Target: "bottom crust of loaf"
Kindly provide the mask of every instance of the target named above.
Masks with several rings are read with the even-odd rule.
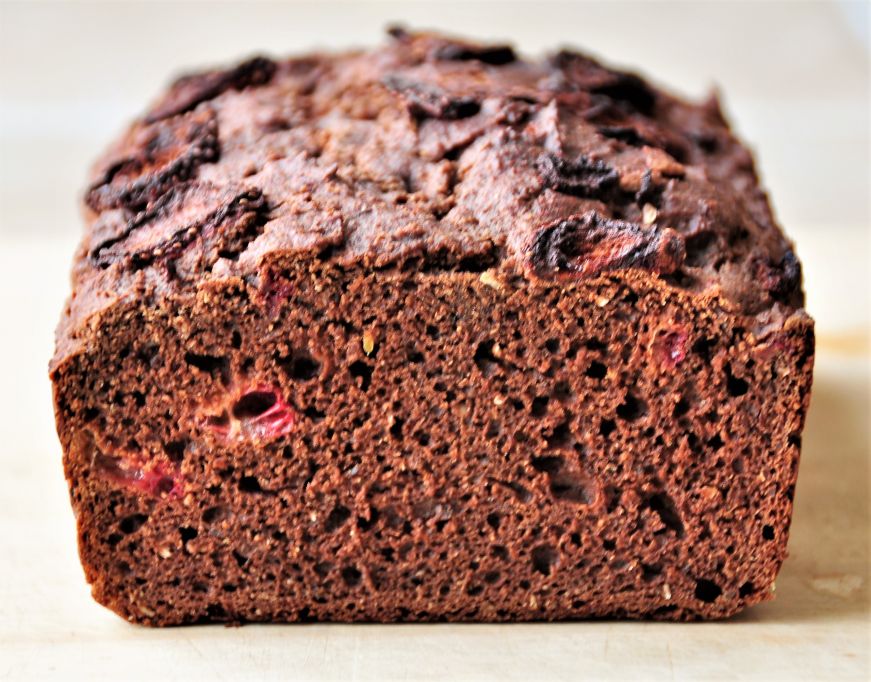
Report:
[[[193,296],[119,305],[101,319],[91,339],[53,371],[58,428],[78,527],[81,559],[97,600],[133,622],[162,625],[215,621],[498,621],[622,617],[680,620],[724,617],[770,597],[785,553],[813,359],[813,323],[801,312],[761,330],[707,301],[650,278],[626,273],[569,286],[503,281],[493,272],[352,272],[315,262],[276,267],[255,286],[240,281],[205,284]]]

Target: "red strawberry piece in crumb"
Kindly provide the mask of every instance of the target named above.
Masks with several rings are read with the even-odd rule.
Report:
[[[135,463],[124,458],[108,455],[99,452],[94,455],[94,468],[107,478],[121,485],[138,490],[149,495],[158,497],[179,498],[184,495],[184,486],[180,472],[173,467],[162,462]]]
[[[183,493],[183,487],[178,472],[172,470],[158,461],[147,469],[136,469],[131,481],[131,485],[149,494],[159,496],[166,495],[174,498],[181,497]]]
[[[293,288],[290,282],[272,269],[268,269],[263,273],[260,291],[267,313],[272,317],[277,316],[282,303],[290,297],[293,292]]]
[[[285,435],[291,431],[295,423],[296,415],[294,411],[277,390],[269,387],[259,387],[243,394],[235,403],[232,410],[232,416],[238,421],[240,433],[246,438],[256,440],[270,440]]]
[[[786,339],[783,335],[777,334],[772,336],[764,342],[755,347],[752,352],[754,357],[759,361],[764,362],[768,362],[777,356],[782,354],[788,350],[788,344]]]
[[[688,334],[686,330],[676,327],[668,329],[661,329],[657,334],[653,344],[654,351],[659,361],[668,366],[675,367],[681,363],[686,357],[688,352]]]
[[[224,409],[220,413],[207,416],[203,421],[205,427],[220,437],[226,440],[269,441],[288,434],[294,427],[296,420],[296,412],[276,388],[260,385],[243,391],[233,400],[229,409]]]

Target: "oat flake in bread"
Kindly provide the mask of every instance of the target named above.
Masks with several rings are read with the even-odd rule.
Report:
[[[394,30],[387,45],[374,51],[313,55],[279,61],[255,57],[233,68],[181,77],[97,163],[84,199],[87,228],[73,267],[73,293],[59,327],[52,371],[58,431],[78,527],[81,559],[96,600],[132,621],[153,625],[219,621],[498,621],[615,616],[681,620],[724,617],[770,597],[786,548],[814,351],[813,323],[803,309],[800,264],[774,219],[747,150],[732,136],[715,99],[696,106],[572,51],[526,62],[510,48]]]

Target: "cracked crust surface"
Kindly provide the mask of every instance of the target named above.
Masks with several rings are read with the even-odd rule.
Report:
[[[520,59],[506,46],[478,46],[433,35],[394,31],[391,43],[379,50],[274,61],[258,57],[233,68],[181,77],[97,164],[85,200],[89,227],[75,274],[75,288],[93,293],[75,300],[60,340],[72,340],[84,319],[115,300],[147,290],[170,290],[217,278],[240,277],[256,282],[270,258],[316,253],[339,264],[386,268],[414,261],[437,261],[447,270],[472,257],[524,277],[551,277],[636,267],[669,276],[673,285],[704,294],[714,294],[750,315],[776,307],[801,308],[803,301],[799,263],[774,221],[748,152],[732,137],[715,99],[693,106],[655,89],[637,76],[608,69],[580,54],[564,51],[535,62]],[[596,230],[567,230],[578,239],[547,239],[557,225],[596,226]],[[647,251],[661,243],[669,255],[650,259]],[[240,208],[239,202],[255,195],[260,208]],[[198,261],[181,276],[176,260]],[[591,239],[602,239],[591,259]]]
[[[73,295],[61,321],[51,371],[59,433],[78,526],[81,558],[97,599],[131,620],[158,625],[216,620],[521,620],[613,615],[675,619],[722,617],[767,598],[786,549],[801,435],[811,382],[814,329],[803,309],[800,264],[772,216],[748,152],[732,135],[714,98],[698,106],[681,101],[638,78],[566,50],[537,61],[520,59],[511,48],[396,30],[380,50],[277,60],[255,57],[236,67],[181,77],[96,163],[84,199],[87,228],[73,267]]]

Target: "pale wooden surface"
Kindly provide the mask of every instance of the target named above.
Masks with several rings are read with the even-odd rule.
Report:
[[[833,7],[814,5],[597,6],[498,4],[499,13],[449,4],[405,6],[360,2],[352,6],[210,6],[70,5],[50,7],[0,4],[0,307],[6,320],[0,328],[0,415],[0,620],[0,679],[318,679],[329,680],[452,679],[867,679],[871,677],[869,599],[869,181],[868,57]],[[455,26],[482,36],[513,37],[529,52],[560,42],[587,45],[616,61],[637,65],[678,89],[699,96],[716,77],[739,129],[759,151],[762,169],[779,213],[805,265],[810,310],[818,322],[819,348],[812,405],[804,440],[789,558],[777,582],[777,599],[728,622],[684,625],[609,622],[504,626],[287,626],[203,627],[157,631],[130,626],[92,602],[76,558],[73,526],[53,426],[46,362],[52,351],[52,331],[67,290],[67,271],[78,228],[75,199],[86,163],[120,123],[156,91],[168,71],[180,64],[227,59],[262,47],[278,54],[310,46],[374,43],[384,22],[403,15],[413,25]]]

